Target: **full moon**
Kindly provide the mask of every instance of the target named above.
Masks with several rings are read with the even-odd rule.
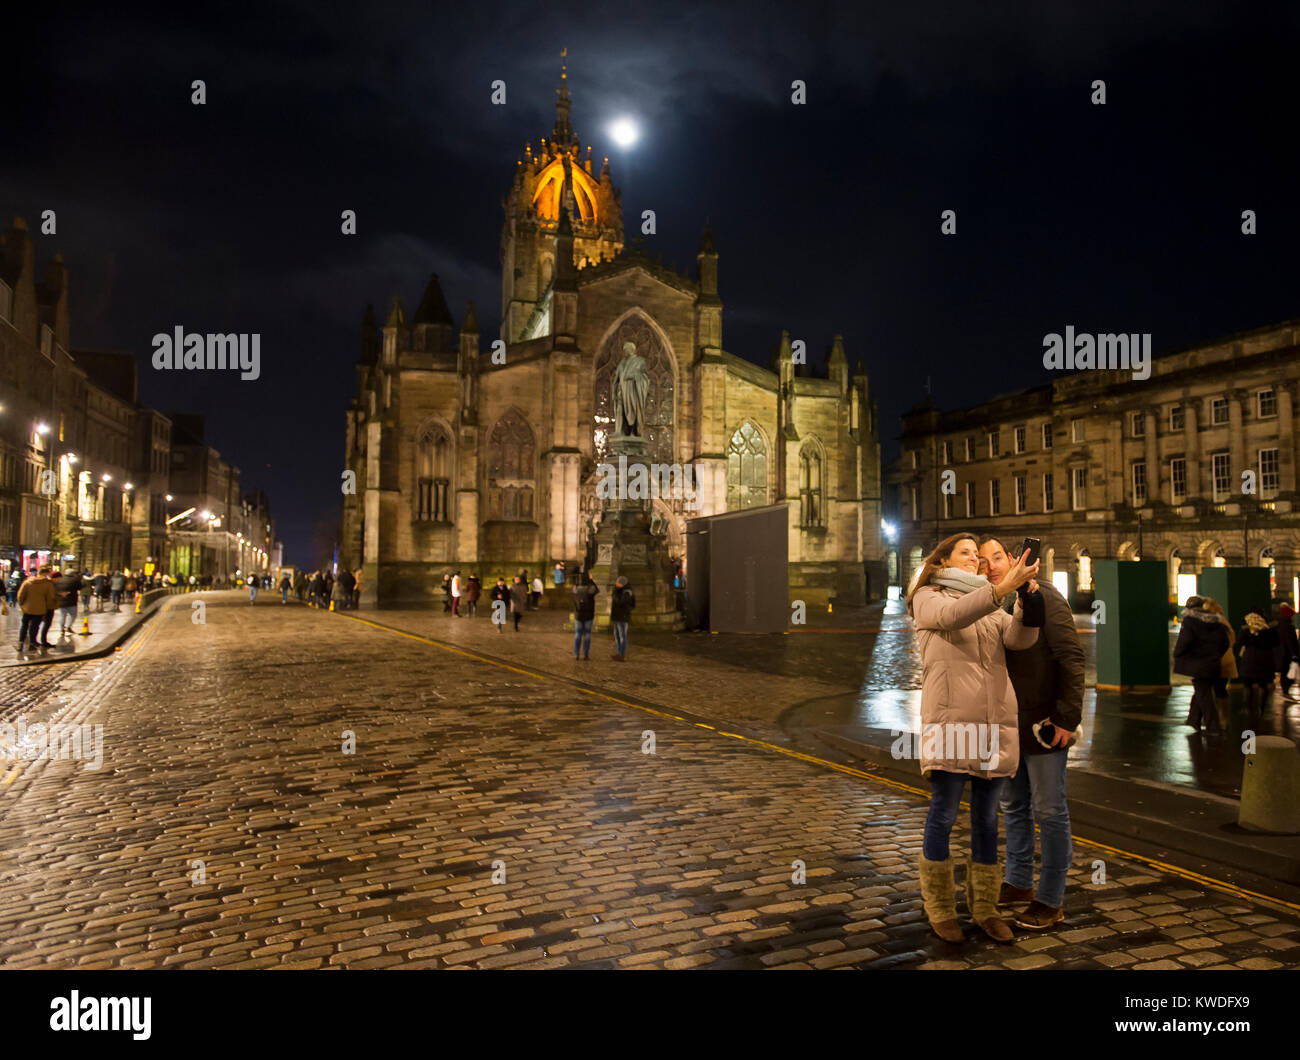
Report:
[[[609,132],[614,141],[621,147],[627,147],[634,143],[638,137],[638,130],[634,122],[626,117],[615,121],[610,127]]]

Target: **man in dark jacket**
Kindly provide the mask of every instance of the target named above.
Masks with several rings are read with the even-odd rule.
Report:
[[[1203,723],[1207,733],[1217,734],[1220,729],[1214,687],[1220,676],[1221,660],[1230,647],[1229,629],[1219,616],[1202,608],[1203,600],[1199,595],[1187,598],[1180,631],[1174,650],[1174,672],[1192,677],[1193,693],[1186,723],[1199,733]]]
[[[82,575],[73,569],[62,574],[56,581],[56,590],[59,596],[60,635],[65,636],[71,633],[77,612],[78,599],[82,586]]]
[[[503,577],[498,577],[496,585],[490,590],[491,612],[491,621],[497,628],[499,633],[503,633],[510,600],[510,591]]]
[[[621,576],[617,579],[611,602],[611,622],[616,644],[616,652],[613,657],[616,661],[625,662],[628,642],[628,628],[631,612],[635,606],[635,596],[626,577]]]
[[[1048,583],[1030,582],[1028,595],[1041,597],[1043,611],[1042,636],[1026,651],[1006,650],[1006,665],[1018,703],[1020,763],[1002,804],[1006,830],[1006,867],[997,906],[1008,912],[1017,910],[1014,921],[1025,929],[1042,931],[1063,920],[1063,900],[1072,854],[1071,828],[1066,793],[1068,747],[1081,720],[1086,660],[1066,598]],[[990,582],[1003,579],[1013,563],[996,537],[986,537],[980,544],[979,553],[986,563]],[[1036,823],[1042,832],[1042,868],[1037,891],[1032,890]],[[1009,594],[1002,607],[1010,612],[1014,606],[1015,597]],[[1050,739],[1042,739],[1042,722],[1050,722]]]
[[[345,567],[339,574],[338,581],[343,591],[343,595],[341,599],[341,609],[346,609],[350,606],[355,586],[355,577],[349,569]]]
[[[589,659],[590,641],[595,614],[595,597],[600,591],[584,570],[577,577],[573,588],[575,629],[574,644],[574,652],[575,658]]]

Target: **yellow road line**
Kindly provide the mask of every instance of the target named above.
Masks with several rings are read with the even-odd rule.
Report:
[[[1256,892],[1130,851],[1072,834],[1073,840],[1199,884],[1217,889],[1235,896],[1279,905],[1300,912],[1300,904]],[[854,777],[929,799],[930,791],[852,767],[743,735],[719,730],[713,726],[698,722],[690,722],[696,726],[738,739],[757,747]],[[516,668],[504,663],[445,645],[434,640],[348,615],[343,617],[401,636],[504,669],[542,680],[558,680],[552,675],[542,675]],[[607,694],[579,687],[578,691],[659,717],[680,721],[687,719]],[[963,799],[959,806],[969,809],[969,803]]]

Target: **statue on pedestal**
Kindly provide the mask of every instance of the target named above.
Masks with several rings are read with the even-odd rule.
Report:
[[[644,359],[636,351],[636,344],[628,340],[623,346],[624,356],[616,368],[612,388],[612,399],[615,416],[615,437],[634,437],[645,438],[644,419],[650,383],[648,368]]]

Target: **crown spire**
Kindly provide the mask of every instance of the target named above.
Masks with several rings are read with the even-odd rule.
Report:
[[[553,140],[562,145],[567,145],[575,141],[570,119],[570,99],[567,86],[567,47],[561,50],[561,63],[560,86],[557,92],[557,99],[556,103],[557,117],[553,133]]]

